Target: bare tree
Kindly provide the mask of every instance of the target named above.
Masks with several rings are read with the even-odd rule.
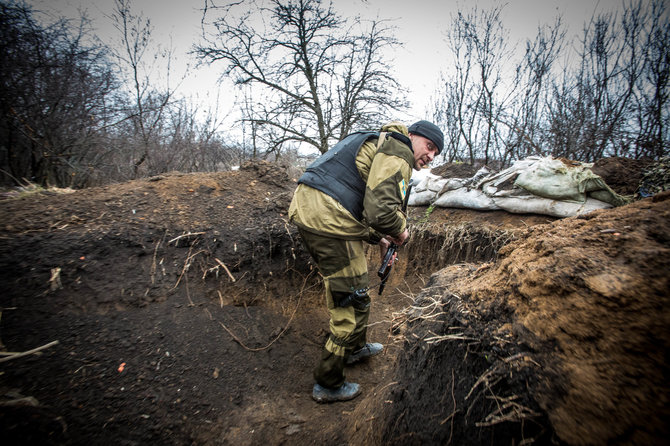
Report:
[[[670,44],[670,22],[667,18],[668,12],[667,3],[657,0],[652,3],[647,22],[647,35],[645,39],[641,39],[644,46],[644,64],[643,73],[635,97],[635,112],[634,120],[638,131],[635,138],[633,155],[637,157],[644,156],[659,158],[670,153]]]
[[[106,155],[101,142],[103,128],[109,116],[108,102],[115,87],[115,80],[104,48],[84,43],[90,32],[87,19],[83,18],[78,26],[62,18],[43,26],[35,19],[33,10],[24,5],[4,2],[0,4],[0,127],[0,166],[3,182],[20,182],[22,178],[44,185],[69,186],[81,187],[87,184],[92,172]]]
[[[544,130],[547,119],[546,103],[551,92],[550,86],[553,79],[552,70],[555,63],[560,55],[565,36],[565,32],[559,16],[552,26],[540,26],[534,39],[526,40],[526,51],[516,70],[517,74],[514,79],[515,91],[515,97],[511,108],[505,111],[504,125],[508,127],[511,133],[508,143],[507,151],[502,160],[504,165],[511,159],[519,159],[535,154],[541,154],[549,150]]]
[[[163,166],[165,170],[176,170],[188,172],[198,172],[224,170],[230,170],[237,162],[235,149],[224,143],[219,134],[219,129],[223,119],[219,114],[217,109],[199,110],[197,106],[185,99],[181,99],[173,103],[168,109],[164,127],[161,131],[162,150],[155,152],[155,164]]]
[[[225,66],[222,77],[232,76],[237,85],[254,85],[253,107],[246,107],[245,123],[253,123],[252,130],[256,144],[262,134],[267,151],[277,154],[286,143],[311,145],[322,152],[327,151],[331,142],[344,137],[350,131],[378,125],[393,111],[404,105],[399,85],[392,75],[386,51],[397,45],[390,28],[377,21],[371,22],[367,31],[356,32],[364,24],[347,22],[335,13],[331,4],[325,8],[319,0],[270,0],[270,8],[244,1],[224,8],[216,7],[210,0],[206,0],[203,21],[214,11],[223,13],[211,23],[213,29],[207,32],[204,42],[196,47],[195,51],[202,60],[211,63],[222,62]],[[233,14],[236,6],[244,7],[247,12],[236,21]]]
[[[447,39],[453,55],[453,72],[451,76],[445,75],[446,82],[438,93],[438,101],[434,115],[434,119],[448,129],[447,148],[445,155],[453,156],[463,147],[465,151],[462,155],[472,163],[481,158],[486,164],[490,158],[499,157],[505,152],[505,140],[509,131],[498,127],[502,119],[505,108],[511,97],[511,91],[504,83],[504,62],[510,55],[507,38],[507,32],[501,21],[501,7],[496,7],[489,11],[482,11],[476,8],[466,14],[459,12],[453,19]],[[450,119],[457,121],[459,137],[455,136],[453,124]]]
[[[556,85],[549,105],[552,111],[550,132],[553,144],[552,153],[584,161],[594,161],[605,156],[628,155],[627,141],[634,130],[630,126],[633,109],[633,101],[644,67],[644,49],[641,45],[644,29],[647,24],[647,18],[642,9],[642,2],[625,6],[621,21],[612,13],[596,15],[584,28],[579,57],[580,62],[577,70],[567,69],[561,85]]]
[[[582,38],[574,45],[566,45],[560,18],[551,26],[541,26],[535,38],[527,41],[525,54],[516,64],[516,74],[505,71],[504,65],[513,63],[507,56],[506,34],[500,20],[500,8],[456,15],[448,34],[448,43],[453,55],[452,72],[445,74],[442,87],[438,90],[434,117],[446,130],[445,159],[480,159],[486,163],[492,157],[504,163],[533,154],[561,156],[583,161],[593,161],[606,156],[649,156],[657,158],[668,154],[670,54],[667,43],[670,37],[667,5],[661,0],[646,2],[638,0],[625,4],[621,16],[609,13],[595,15],[585,24]],[[556,73],[559,60],[563,62],[562,72]],[[577,54],[567,52],[577,47]]]
[[[145,171],[149,174],[163,172],[168,168],[165,164],[153,159],[153,152],[161,152],[161,131],[165,124],[166,115],[174,92],[169,83],[171,55],[171,50],[162,50],[153,47],[152,35],[153,29],[149,19],[133,13],[131,0],[115,0],[115,10],[112,17],[115,28],[119,31],[121,49],[116,51],[119,67],[130,93],[129,107],[124,111],[124,120],[130,123],[132,127],[124,130],[135,136],[130,143],[130,156],[133,167],[133,178],[137,177],[141,166],[146,163]],[[157,69],[155,62],[159,57],[168,61],[165,69],[166,83],[165,87],[157,87]]]
[[[440,124],[445,136],[444,145],[444,149],[441,155],[441,159],[447,162],[468,158],[474,160],[474,152],[472,146],[468,146],[468,156],[464,155],[462,134],[463,126],[463,106],[465,98],[461,91],[462,83],[456,81],[459,79],[448,80],[443,73],[440,80],[441,88],[437,92],[437,96],[434,100],[433,109],[433,120]]]

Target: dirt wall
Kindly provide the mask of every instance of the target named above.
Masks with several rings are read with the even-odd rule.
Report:
[[[426,288],[405,313],[406,323],[398,328],[405,341],[397,365],[394,384],[378,390],[359,406],[356,421],[375,415],[374,421],[363,425],[358,421],[349,424],[352,439],[369,444],[518,444],[525,441],[540,444],[662,444],[668,436],[670,390],[667,384],[670,343],[670,285],[667,273],[670,268],[670,202],[667,194],[616,209],[603,211],[530,228],[525,235],[501,249],[498,261],[489,264],[450,266],[434,275]]]

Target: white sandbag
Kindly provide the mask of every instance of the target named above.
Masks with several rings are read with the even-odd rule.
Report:
[[[553,200],[531,195],[523,197],[496,197],[492,199],[499,208],[512,213],[529,213],[553,216],[561,218],[584,214],[599,209],[611,208],[613,205],[591,198],[587,198],[584,203],[579,203],[571,201],[567,201]]]
[[[615,192],[597,175],[591,169],[593,163],[584,163],[574,162],[569,166],[560,160],[547,157],[541,159],[526,170],[520,172],[515,182],[516,186],[521,187],[535,195],[547,198],[565,201],[573,201],[584,204],[588,196],[593,195],[593,197],[615,206],[620,206],[627,203],[626,199]]]
[[[440,176],[428,173],[424,173],[421,175],[413,175],[410,181],[411,184],[413,184],[413,192],[419,192],[429,190],[435,193],[439,192],[443,186],[443,185],[449,180]]]
[[[590,171],[591,163],[575,163],[569,166],[562,161],[548,157],[531,156],[525,159],[516,161],[508,168],[492,175],[486,167],[481,168],[472,178],[443,178],[425,171],[420,172],[420,182],[410,197],[409,205],[419,206],[432,204],[436,206],[482,210],[492,210],[501,209],[514,213],[533,213],[553,216],[562,218],[581,214],[595,210],[625,204],[625,199],[612,191],[599,176]]]
[[[468,181],[467,179],[451,178],[445,183],[445,184],[442,189],[438,192],[438,195],[450,190],[454,190],[459,189],[465,187]]]
[[[437,196],[441,195],[447,191],[454,190],[461,188],[471,188],[475,189],[478,188],[478,183],[489,176],[492,172],[485,166],[484,166],[478,170],[473,177],[469,178],[449,178],[443,187],[438,193]]]
[[[502,189],[501,185],[517,177],[519,173],[529,168],[537,162],[540,158],[536,156],[532,156],[525,159],[516,161],[508,168],[494,174],[486,176],[481,179],[473,186],[482,189],[487,195],[510,195],[509,189]]]
[[[421,171],[413,172],[410,182],[413,188],[408,201],[408,206],[425,206],[430,205],[437,195],[439,191],[448,180],[438,175],[431,174],[429,169],[422,169]]]
[[[416,185],[420,184],[426,177],[431,176],[436,176],[431,173],[429,168],[425,168],[418,171],[414,170],[412,172],[411,178],[411,182]]]
[[[433,191],[425,189],[417,192],[416,189],[413,189],[409,197],[408,202],[408,206],[427,206],[431,204],[437,194]]]
[[[433,203],[435,206],[442,207],[462,208],[480,210],[494,210],[499,208],[491,198],[478,189],[471,189],[463,188],[460,189],[448,191],[440,195]]]

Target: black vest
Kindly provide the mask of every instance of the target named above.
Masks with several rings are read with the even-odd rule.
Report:
[[[358,220],[361,221],[363,217],[363,203],[366,185],[362,179],[357,169],[355,160],[361,146],[370,139],[379,137],[379,132],[357,132],[349,135],[342,140],[311,164],[300,178],[298,182],[319,190],[334,198]]]

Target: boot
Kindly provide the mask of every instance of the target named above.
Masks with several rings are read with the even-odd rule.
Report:
[[[377,355],[383,351],[383,345],[379,343],[367,343],[364,347],[354,352],[347,358],[346,363],[348,365],[353,364],[365,358]]]
[[[328,389],[318,384],[314,384],[312,398],[319,403],[326,403],[351,400],[360,394],[361,390],[359,384],[346,382],[342,386],[336,389]]]

